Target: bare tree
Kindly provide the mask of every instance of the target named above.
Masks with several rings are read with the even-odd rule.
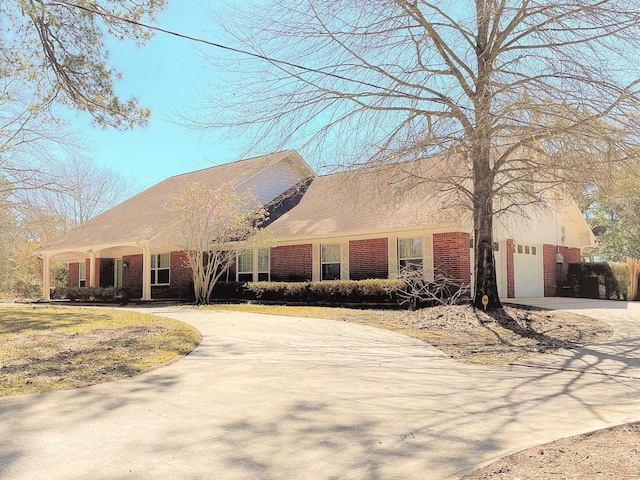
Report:
[[[101,165],[87,157],[72,156],[59,160],[51,160],[45,171],[49,175],[55,178],[55,183],[48,188],[18,192],[15,196],[19,201],[18,209],[23,216],[38,216],[45,211],[48,217],[56,218],[56,227],[61,234],[71,229],[114,206],[132,194],[133,190],[131,182],[110,167]]]
[[[307,146],[306,152],[352,164],[385,162],[406,165],[407,160],[433,158],[434,172],[416,180],[434,182],[435,188],[472,210],[475,253],[475,305],[480,307],[483,295],[489,296],[489,308],[500,308],[491,243],[495,216],[509,212],[522,213],[522,205],[537,204],[553,196],[545,193],[569,181],[587,178],[593,165],[626,159],[637,140],[639,105],[637,56],[640,46],[640,1],[615,0],[476,0],[472,1],[382,0],[353,1],[277,0],[248,6],[245,12],[235,2],[225,10],[213,8],[217,19],[237,45],[254,56],[226,55],[216,59],[217,70],[237,75],[227,84],[232,93],[218,84],[206,92],[207,107],[195,121],[196,128],[224,127],[238,135],[252,134],[255,142],[269,143],[273,149],[290,142]]]
[[[240,251],[250,249],[267,239],[259,234],[259,228],[266,219],[268,214],[265,208],[259,204],[250,192],[239,192],[230,184],[225,184],[215,189],[203,184],[194,182],[186,186],[174,195],[167,207],[177,220],[176,225],[172,226],[174,241],[184,252],[189,266],[193,274],[195,296],[198,303],[203,304],[209,303],[213,289],[217,281],[226,273]]]

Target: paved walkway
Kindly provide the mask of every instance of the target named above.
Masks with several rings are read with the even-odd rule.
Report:
[[[603,315],[618,327],[611,345],[563,354],[539,368],[528,365],[498,368],[466,365],[452,360],[429,345],[398,334],[350,323],[237,313],[211,312],[174,308],[148,309],[152,312],[179,319],[194,325],[203,333],[203,344],[184,360],[134,378],[77,390],[0,399],[0,479],[377,479],[453,479],[481,464],[525,447],[627,421],[640,420],[640,382],[637,375],[639,305],[619,303],[594,312],[592,301],[570,306],[584,313]],[[591,375],[590,368],[564,368],[593,355],[598,371]]]

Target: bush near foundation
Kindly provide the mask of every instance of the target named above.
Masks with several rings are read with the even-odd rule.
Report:
[[[315,304],[357,303],[382,303],[393,304],[397,303],[396,292],[402,284],[402,280],[378,279],[368,279],[366,280],[344,280],[320,282],[228,282],[218,283],[214,289],[212,298],[223,301],[234,300],[257,300],[255,301]]]
[[[629,286],[630,284],[630,271],[627,263],[609,262],[599,262],[593,263],[582,262],[568,264],[568,280],[575,296],[585,298],[597,298],[615,300],[627,300]]]
[[[56,287],[51,294],[51,299],[67,299],[71,301],[90,302],[99,302],[112,303],[128,301],[131,296],[127,288],[105,287]]]

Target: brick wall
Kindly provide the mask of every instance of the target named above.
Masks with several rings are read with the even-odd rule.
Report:
[[[355,240],[349,242],[349,271],[351,280],[359,280],[373,278],[388,278],[388,238],[377,238],[379,239]]]
[[[560,276],[560,282],[565,283],[567,278],[568,266],[569,263],[581,262],[581,254],[579,248],[561,247],[546,244],[543,246],[544,284],[544,296],[555,296],[560,295],[558,281],[558,276]],[[556,253],[562,254],[564,258],[564,263],[560,266],[556,264]]]
[[[508,298],[515,298],[515,282],[514,255],[515,251],[514,242],[512,239],[508,239],[506,243],[507,265],[507,294]]]
[[[123,256],[123,263],[128,262],[128,267],[123,269],[123,287],[130,290],[131,298],[142,298],[143,258],[142,253],[137,255],[133,255]]]
[[[312,281],[312,258],[313,252],[311,244],[300,245],[280,246],[271,248],[270,255],[271,281]]]
[[[435,269],[442,271],[448,276],[459,281],[466,282],[470,282],[470,251],[469,244],[470,234],[461,232],[452,232],[450,233],[441,233],[433,235],[433,247],[434,265]]]
[[[79,263],[69,263],[68,284],[69,287],[78,287],[79,285]]]

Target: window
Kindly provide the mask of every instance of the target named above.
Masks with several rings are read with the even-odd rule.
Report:
[[[170,256],[169,252],[164,254],[151,254],[151,285],[169,285],[170,281]]]
[[[271,251],[267,248],[262,249],[258,249],[258,281],[269,281],[270,261],[269,255]]]
[[[84,261],[79,263],[79,287],[85,287],[86,285],[86,262]]]
[[[237,259],[238,281],[245,282],[254,280],[254,258],[253,251],[248,250],[239,253]],[[270,264],[269,253],[269,248],[257,249],[257,281],[269,281],[269,268]]]
[[[518,254],[531,255],[537,255],[537,247],[533,246],[525,245],[520,245],[519,243],[516,247],[516,250]]]
[[[249,281],[253,281],[253,251],[244,251],[239,253],[238,254],[237,259],[238,281],[245,282]]]
[[[321,280],[339,280],[341,277],[341,244],[323,244],[321,247]]]
[[[421,269],[423,266],[423,242],[421,237],[415,237],[417,238],[402,239],[398,239],[398,257],[400,270],[407,269]]]

